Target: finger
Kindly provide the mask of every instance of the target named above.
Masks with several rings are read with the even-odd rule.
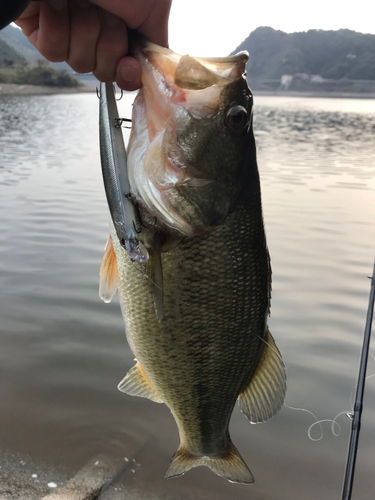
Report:
[[[35,45],[35,44],[31,38],[32,34],[39,28],[39,24],[40,2],[38,1],[34,1],[28,6],[18,19],[13,22],[20,27],[25,36],[29,38],[29,41]]]
[[[148,16],[144,22],[139,26],[138,31],[152,42],[165,47],[168,47],[168,23],[171,4],[171,0],[155,0],[153,4]]]
[[[35,37],[35,46],[45,58],[52,62],[60,62],[64,61],[68,58],[69,52],[70,25],[67,4],[67,0],[50,0],[41,2],[40,3],[39,28],[30,36]]]
[[[116,82],[119,87],[124,90],[129,91],[133,91],[138,89],[141,85],[141,67],[139,62],[135,59],[131,57],[123,57],[119,62],[117,66],[116,77]]]
[[[96,6],[87,0],[71,0],[70,5],[70,38],[69,55],[67,62],[77,73],[86,73],[94,71],[96,66],[96,48],[100,33],[100,22]]]
[[[102,7],[123,19],[128,27],[132,29],[137,29],[151,41],[163,46],[168,46],[168,20],[172,0],[90,0],[95,4]]]
[[[92,0],[92,2],[101,7],[107,11],[112,13],[123,20],[129,28],[134,29],[138,28],[148,16],[153,4],[155,0]],[[157,3],[160,0],[156,0]]]
[[[127,54],[128,48],[128,43],[127,32],[125,22],[116,16],[107,12],[102,9],[98,9],[101,25],[101,29],[96,48],[96,67],[93,73],[101,82],[111,82],[115,81],[117,64],[121,58]]]

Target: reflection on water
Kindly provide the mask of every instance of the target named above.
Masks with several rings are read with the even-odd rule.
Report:
[[[178,441],[177,431],[167,407],[143,399],[129,397],[117,391],[116,386],[134,361],[126,343],[118,301],[103,305],[98,296],[98,272],[108,231],[108,214],[101,177],[98,146],[98,101],[95,95],[0,98],[0,421],[1,449],[26,454],[37,463],[42,462],[74,472],[99,452],[115,458],[136,455],[140,466],[133,473],[129,467],[122,479],[122,488],[143,493],[148,498],[179,499],[192,498],[284,500],[338,499],[343,475],[350,422],[344,415],[338,418],[343,430],[338,438],[330,434],[330,424],[323,424],[324,436],[320,442],[311,442],[306,433],[313,420],[309,414],[284,408],[276,418],[263,425],[251,426],[236,409],[231,424],[232,438],[257,479],[253,487],[231,485],[204,468],[194,469],[180,479],[165,481],[163,477]],[[365,319],[369,286],[366,276],[371,270],[375,247],[375,151],[373,142],[375,126],[375,101],[257,97],[254,117],[267,237],[273,265],[272,315],[270,325],[288,368],[287,405],[312,410],[319,419],[333,418],[341,411],[350,410]],[[374,468],[375,424],[374,379],[368,380],[355,486],[355,498],[370,498],[375,487]],[[130,115],[131,96],[120,101],[122,116]],[[369,374],[375,373],[375,361],[370,361]]]

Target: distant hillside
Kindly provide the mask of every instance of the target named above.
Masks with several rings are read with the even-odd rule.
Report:
[[[375,35],[359,33],[344,29],[336,31],[311,30],[304,32],[288,34],[268,27],[260,27],[251,33],[248,38],[239,45],[233,53],[243,50],[248,50],[250,57],[247,66],[248,78],[251,85],[261,81],[279,81],[283,75],[318,75],[327,81],[347,79],[352,80],[375,80]]]
[[[9,67],[16,63],[24,62],[26,60],[10,46],[5,42],[1,39],[0,40],[0,67]]]
[[[28,40],[21,30],[10,25],[0,31],[0,42],[3,41],[7,43],[7,45],[11,47],[27,61],[27,62],[32,64],[42,58],[41,54],[37,50]],[[74,71],[64,62],[59,63],[50,63],[50,65],[58,69],[62,69],[66,70],[71,73]],[[0,58],[2,53],[1,46],[0,47]]]
[[[0,83],[8,84],[56,87],[78,88],[81,84],[72,74],[61,68],[61,64],[56,69],[56,65],[49,65],[47,61],[42,58],[38,52],[28,41],[21,31],[12,27],[6,27],[0,34]],[[9,43],[4,41],[4,37]]]
[[[29,62],[36,62],[41,56],[35,47],[28,41],[27,37],[23,34],[21,30],[16,28],[12,26],[8,26],[0,31],[0,38],[4,41],[20,54]]]

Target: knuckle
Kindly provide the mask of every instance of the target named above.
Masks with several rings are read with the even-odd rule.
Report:
[[[95,64],[89,61],[79,60],[74,60],[68,59],[67,62],[69,65],[75,72],[80,73],[89,73],[95,70]]]
[[[115,81],[115,71],[108,68],[98,68],[93,71],[93,75],[100,81],[106,83],[110,83]]]
[[[44,41],[42,40],[37,47],[39,51],[45,58],[51,62],[61,62],[65,61],[68,57],[68,43],[51,43],[51,41],[47,40]]]
[[[67,53],[60,52],[60,53],[45,51],[40,51],[41,53],[48,61],[53,62],[62,62],[66,61],[67,57]]]

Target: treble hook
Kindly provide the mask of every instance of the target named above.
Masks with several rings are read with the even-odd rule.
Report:
[[[116,128],[120,128],[123,122],[132,122],[132,120],[127,118],[115,118],[114,121],[114,127]],[[131,127],[123,127],[126,128],[131,129]]]
[[[138,234],[142,231],[142,227],[146,229],[151,229],[155,227],[156,227],[157,222],[157,218],[158,217],[154,216],[154,220],[150,222],[148,221],[146,222],[142,217],[138,203],[133,198],[130,192],[125,195],[129,200],[131,200],[134,206],[140,227],[140,229],[138,229],[134,224],[134,228]]]
[[[136,234],[140,234],[142,231],[141,227],[140,229],[138,228],[137,227],[134,221],[133,220],[133,224],[134,230],[138,233]]]
[[[99,100],[100,98],[100,92],[97,86],[96,88],[96,94],[98,98]]]
[[[115,100],[117,100],[118,101],[122,99],[123,95],[123,89],[121,89],[121,93],[119,98]]]

